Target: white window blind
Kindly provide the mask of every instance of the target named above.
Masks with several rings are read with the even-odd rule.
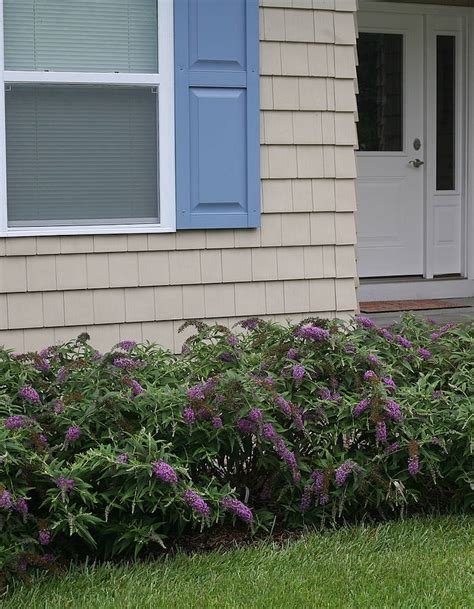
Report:
[[[7,179],[8,215],[10,225],[26,225],[97,224],[158,223],[157,155],[157,93],[150,87],[55,85],[13,85],[6,92]]]
[[[5,69],[9,70],[91,72],[115,72],[158,73],[157,23],[158,19],[157,0],[4,0]]]

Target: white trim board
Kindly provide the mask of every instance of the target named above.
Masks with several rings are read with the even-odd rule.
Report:
[[[413,280],[407,278],[406,280],[388,281],[363,280],[358,287],[358,301],[367,301],[404,300],[466,297],[474,297],[474,280],[464,279],[453,279]]]
[[[454,13],[458,16],[467,16],[471,14],[473,9],[468,7],[436,4],[437,5],[418,3],[414,2],[410,4],[406,3],[388,2],[385,0],[360,0],[359,6],[359,10],[374,12],[390,12],[414,14],[452,14]]]

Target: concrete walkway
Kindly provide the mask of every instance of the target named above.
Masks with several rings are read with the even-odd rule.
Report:
[[[468,297],[470,298],[442,299],[443,300],[450,301],[470,306],[468,308],[446,309],[436,309],[430,310],[414,311],[416,317],[423,318],[428,318],[432,319],[441,325],[449,322],[474,321],[474,297]],[[384,312],[380,313],[362,313],[374,321],[380,327],[388,325],[398,320],[405,312]]]

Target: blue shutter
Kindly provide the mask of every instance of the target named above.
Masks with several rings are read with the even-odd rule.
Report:
[[[258,0],[175,0],[175,37],[176,151],[177,229],[206,228],[241,228],[258,226],[260,217],[259,124],[259,37]]]

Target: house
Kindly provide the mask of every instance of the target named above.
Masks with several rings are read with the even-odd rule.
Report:
[[[98,348],[108,348],[122,339],[153,340],[178,351],[183,337],[176,332],[185,319],[199,318],[231,325],[246,316],[298,320],[310,315],[347,318],[357,312],[357,300],[474,295],[474,209],[473,79],[467,78],[474,59],[474,11],[471,2],[359,2],[355,0],[259,0],[213,0],[79,0],[62,4],[56,0],[4,0],[0,2],[0,62],[4,84],[0,98],[0,343],[17,351],[33,350],[88,332]]]

